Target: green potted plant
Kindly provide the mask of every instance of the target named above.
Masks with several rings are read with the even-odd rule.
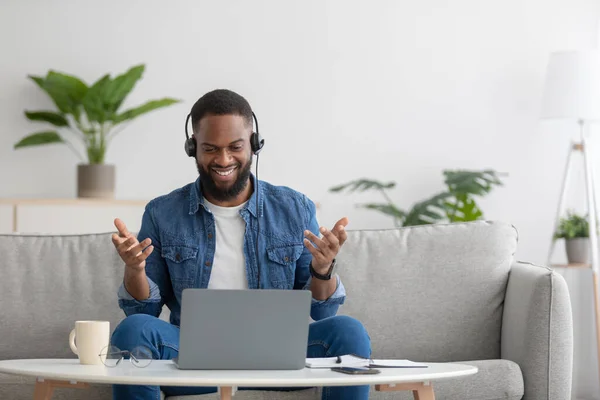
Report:
[[[330,188],[330,191],[335,192],[350,191],[348,192],[375,190],[381,193],[386,202],[376,203],[361,204],[357,206],[381,212],[393,218],[395,225],[399,227],[448,222],[456,222],[473,221],[483,218],[483,213],[476,201],[476,198],[486,195],[496,186],[502,185],[500,178],[501,174],[491,170],[474,171],[466,170],[444,170],[443,172],[446,189],[433,195],[429,198],[416,203],[407,211],[402,209],[393,202],[386,191],[395,187],[395,182],[384,183],[371,179],[360,179]]]
[[[554,239],[564,239],[568,264],[576,263],[580,263],[584,264],[589,262],[590,247],[589,246],[589,222],[587,216],[580,215],[569,210],[566,215],[560,219],[557,229],[554,235]]]
[[[114,198],[115,166],[105,164],[105,155],[112,139],[127,126],[127,123],[144,114],[180,102],[176,99],[168,98],[148,101],[143,104],[121,111],[122,104],[143,74],[146,65],[133,66],[124,73],[113,78],[108,73],[89,86],[76,76],[50,70],[45,77],[29,75],[29,78],[50,97],[57,109],[53,110],[25,111],[25,115],[30,121],[46,123],[52,125],[53,129],[40,130],[25,137],[14,145],[15,149],[52,144],[65,144],[74,152],[81,161],[77,169],[77,197]]]

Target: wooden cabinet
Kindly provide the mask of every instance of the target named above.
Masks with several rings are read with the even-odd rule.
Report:
[[[12,233],[35,234],[74,234],[115,232],[114,219],[118,217],[124,221],[130,231],[136,232],[140,229],[142,216],[146,205],[149,200],[112,200],[76,198],[68,199],[20,199],[0,198],[0,234]],[[320,207],[317,203],[317,217],[319,217]]]
[[[47,234],[75,234],[109,232],[116,230],[113,223],[114,219],[118,217],[126,223],[130,231],[134,232],[139,230],[143,213],[147,200],[123,200],[83,199],[76,199],[0,199],[0,233]]]

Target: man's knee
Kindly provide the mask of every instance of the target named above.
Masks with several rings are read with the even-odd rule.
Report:
[[[156,317],[145,314],[135,314],[125,318],[125,319],[121,321],[114,331],[111,338],[111,345],[115,346],[122,350],[126,350],[140,344],[145,334],[149,324],[153,324],[157,319]]]
[[[340,345],[349,353],[355,354],[364,357],[369,357],[371,352],[370,338],[366,329],[360,321],[354,318],[347,316],[336,316],[329,319],[331,324],[330,328],[333,332]]]

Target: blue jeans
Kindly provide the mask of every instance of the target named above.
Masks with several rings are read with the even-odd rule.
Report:
[[[307,357],[328,357],[349,354],[354,354],[365,357],[370,357],[370,339],[363,325],[355,319],[345,316],[335,316],[311,323],[309,330]],[[111,344],[123,350],[130,350],[137,346],[145,346],[152,350],[155,359],[169,360],[174,358],[178,355],[179,345],[179,328],[155,317],[144,314],[136,314],[128,317],[120,323],[112,335]],[[164,392],[166,396],[175,396],[213,393],[217,391],[217,387],[192,387],[113,385],[113,400],[160,400],[160,390]],[[350,386],[346,387],[323,387],[322,400],[352,399],[357,400],[369,399],[369,386]],[[248,390],[252,388],[239,388],[239,390]]]

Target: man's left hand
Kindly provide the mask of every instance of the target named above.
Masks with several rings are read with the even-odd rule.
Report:
[[[334,259],[347,238],[347,234],[345,228],[348,224],[348,220],[345,216],[337,222],[331,231],[321,226],[319,230],[322,235],[321,239],[308,230],[304,232],[305,235],[304,244],[312,254],[312,266],[317,273],[323,274],[327,273]]]

